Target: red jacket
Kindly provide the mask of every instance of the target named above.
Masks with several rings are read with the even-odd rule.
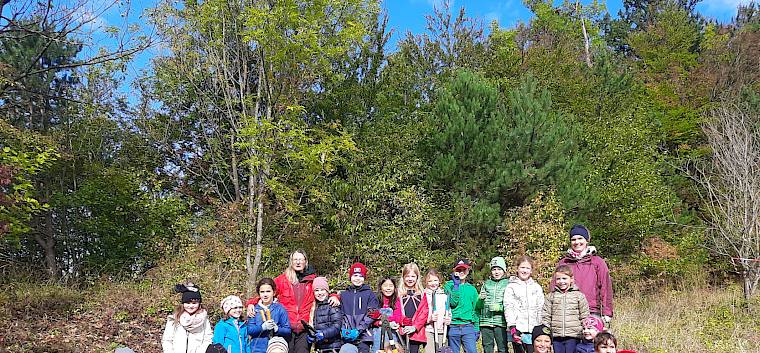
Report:
[[[294,333],[300,333],[304,330],[301,320],[310,322],[311,311],[315,301],[313,292],[312,283],[317,274],[311,274],[307,275],[295,286],[289,282],[284,273],[274,279],[276,287],[276,295],[278,302],[284,306],[287,312],[291,328]],[[259,301],[257,296],[248,300],[246,305],[255,304]]]
[[[419,306],[417,310],[412,318],[412,325],[417,329],[409,337],[410,340],[417,342],[427,342],[425,327],[427,323],[428,319],[428,301],[426,297],[426,293],[423,292],[420,302]],[[397,305],[401,306],[401,303],[397,304]],[[400,330],[404,327],[402,326]]]
[[[613,297],[612,282],[607,264],[601,257],[597,256],[595,247],[589,246],[585,252],[578,258],[574,257],[570,252],[558,262],[557,266],[564,265],[570,266],[573,272],[573,277],[576,285],[585,296],[588,302],[591,313],[613,317]],[[551,288],[555,288],[553,279]]]

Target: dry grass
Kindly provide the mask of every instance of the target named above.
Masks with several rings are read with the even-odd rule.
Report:
[[[616,298],[615,318],[612,324],[612,330],[618,338],[621,347],[645,353],[708,352],[755,353],[760,352],[760,297],[748,304],[743,300],[741,290],[737,285],[724,288],[703,288],[686,291],[666,291],[659,293],[643,295],[630,295]]]

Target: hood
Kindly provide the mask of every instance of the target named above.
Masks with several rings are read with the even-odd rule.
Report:
[[[593,246],[588,246],[582,253],[576,256],[572,249],[568,249],[565,255],[566,258],[571,261],[585,261],[590,260],[591,257],[597,254],[597,249]]]
[[[297,277],[299,282],[309,282],[313,281],[316,277],[316,271],[313,265],[309,264],[302,272],[296,272]]]

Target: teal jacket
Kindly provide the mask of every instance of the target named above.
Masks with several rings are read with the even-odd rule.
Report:
[[[479,314],[481,326],[496,327],[507,327],[504,312],[504,296],[505,290],[510,281],[506,277],[499,280],[488,279],[481,288],[480,296],[476,308]],[[480,299],[480,297],[485,297],[485,299]]]
[[[471,323],[478,332],[479,330],[479,317],[476,311],[476,306],[478,299],[478,293],[476,288],[472,285],[468,283],[461,283],[456,291],[454,288],[454,284],[450,279],[444,286],[444,290],[449,298],[449,304],[452,314],[452,324],[458,325]]]
[[[219,343],[226,349],[228,353],[250,353],[250,347],[248,343],[248,335],[246,323],[245,321],[240,321],[235,318],[227,318],[229,319],[219,321],[214,328],[214,333],[212,343]]]

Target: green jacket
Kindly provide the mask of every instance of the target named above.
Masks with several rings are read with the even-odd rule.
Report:
[[[481,288],[480,296],[476,307],[480,317],[480,326],[490,326],[507,327],[504,312],[504,296],[505,290],[510,281],[506,277],[497,281],[492,279],[488,279]],[[479,299],[484,296],[486,299]]]
[[[444,286],[444,289],[449,298],[449,304],[452,314],[452,324],[458,325],[472,323],[477,331],[479,331],[479,316],[478,316],[475,308],[478,300],[478,294],[477,290],[472,284],[466,283],[460,283],[458,290],[453,290],[454,284],[450,279]]]

